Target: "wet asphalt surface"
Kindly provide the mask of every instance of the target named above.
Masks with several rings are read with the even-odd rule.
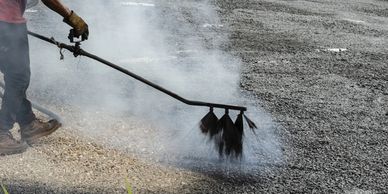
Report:
[[[388,34],[388,1],[350,1],[342,2],[326,0],[318,1],[258,1],[250,0],[244,1],[225,0],[212,2],[213,7],[219,15],[222,26],[215,26],[206,32],[207,36],[197,38],[206,42],[209,49],[215,46],[243,60],[241,87],[247,94],[255,97],[258,104],[271,114],[275,122],[280,126],[274,129],[281,140],[284,164],[264,164],[260,171],[242,175],[230,174],[224,172],[208,171],[201,168],[185,169],[199,174],[194,176],[189,184],[176,183],[179,187],[152,187],[150,182],[140,180],[138,184],[141,192],[168,193],[384,193],[388,192],[388,56]],[[58,186],[35,184],[14,181],[13,191],[21,193],[32,190],[36,193],[68,193],[123,192],[122,188],[101,188],[85,186],[72,189]],[[191,13],[202,3],[197,1],[164,1],[160,5],[166,17],[174,18],[174,11],[188,13],[181,20],[187,21],[189,26],[201,25]],[[177,29],[170,39],[183,39],[189,35]],[[213,44],[217,39],[217,34],[228,36],[230,40],[219,44]],[[345,48],[346,50],[337,52],[334,48]],[[154,179],[165,178],[172,174],[165,176],[158,176]],[[35,20],[37,24],[43,21]]]

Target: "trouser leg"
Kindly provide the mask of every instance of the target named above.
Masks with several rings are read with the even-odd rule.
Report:
[[[30,79],[29,49],[28,42],[26,24],[14,24],[0,23],[0,30],[2,33],[0,36],[0,69],[4,75],[5,89],[0,112],[0,128],[8,130],[13,127],[14,123],[17,122],[21,125],[25,125],[31,122],[36,118],[32,111],[31,105],[26,96],[26,92],[29,85]]]

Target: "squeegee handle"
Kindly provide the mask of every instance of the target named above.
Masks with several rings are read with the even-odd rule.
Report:
[[[28,31],[28,34],[35,37],[45,41],[56,45],[60,48],[63,48],[70,51],[76,56],[80,55],[88,57],[104,64],[125,74],[129,76],[160,91],[188,105],[195,106],[202,106],[214,108],[220,108],[234,110],[245,111],[248,109],[245,107],[214,103],[205,102],[199,101],[194,101],[186,99],[173,92],[166,89],[140,76],[131,72],[130,71],[108,61],[90,53],[76,46],[73,46],[62,43],[56,41],[52,38],[48,38],[44,36]]]

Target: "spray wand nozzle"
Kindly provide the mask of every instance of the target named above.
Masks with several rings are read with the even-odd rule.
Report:
[[[69,36],[70,41],[75,44],[74,46],[65,44],[57,41],[53,38],[49,38],[29,31],[28,34],[45,41],[56,45],[61,49],[69,50],[75,57],[80,56],[86,56],[127,75],[153,88],[162,92],[179,101],[188,105],[195,106],[209,107],[210,109],[209,113],[202,118],[199,124],[200,124],[201,133],[208,134],[211,140],[214,140],[220,156],[226,155],[227,156],[235,156],[238,158],[242,155],[243,147],[244,123],[244,119],[252,131],[257,128],[256,124],[243,113],[248,109],[245,107],[232,105],[190,100],[182,97],[172,91],[166,89],[124,68],[90,53],[80,48],[80,43],[83,41],[74,41],[74,38],[78,38],[74,35],[74,30],[71,30]],[[225,113],[219,120],[214,112],[214,108],[225,109]],[[230,118],[229,114],[231,110],[240,111],[235,122]]]

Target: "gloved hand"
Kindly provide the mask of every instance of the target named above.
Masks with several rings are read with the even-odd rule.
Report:
[[[74,35],[77,37],[81,36],[82,40],[87,40],[89,35],[88,25],[84,22],[84,20],[80,17],[73,11],[71,11],[71,13],[66,19],[65,17],[63,21],[72,27],[73,27],[74,31]]]

